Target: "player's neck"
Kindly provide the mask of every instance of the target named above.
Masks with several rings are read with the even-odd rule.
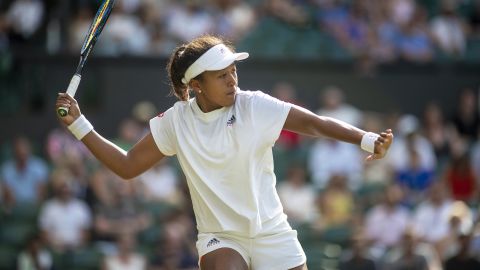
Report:
[[[213,104],[209,102],[204,98],[200,97],[197,94],[196,99],[196,101],[198,106],[202,112],[206,113],[222,108],[222,106],[217,104]]]

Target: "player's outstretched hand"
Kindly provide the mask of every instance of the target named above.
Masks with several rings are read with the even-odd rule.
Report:
[[[391,129],[388,129],[384,132],[380,133],[380,137],[375,141],[374,153],[368,156],[366,160],[369,161],[383,158],[386,154],[392,143],[394,137]]]
[[[67,125],[67,126],[74,122],[81,114],[77,101],[66,93],[58,93],[58,97],[57,98],[55,107],[56,111],[57,111],[59,107],[69,108],[67,109],[69,110],[67,115],[63,117],[60,116],[56,113],[60,121]]]

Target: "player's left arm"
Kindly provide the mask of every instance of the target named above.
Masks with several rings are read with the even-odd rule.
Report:
[[[349,143],[360,145],[362,138],[367,132],[342,121],[329,117],[319,116],[304,108],[294,105],[292,105],[283,128],[290,131],[309,136],[318,137],[323,136]],[[379,159],[384,157],[393,141],[393,135],[392,130],[388,129],[378,135],[380,135],[375,142],[374,151],[372,155],[368,156],[367,160]]]

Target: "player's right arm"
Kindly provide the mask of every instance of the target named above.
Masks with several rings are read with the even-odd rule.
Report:
[[[151,133],[148,134],[138,142],[127,152],[122,149],[103,137],[94,130],[92,130],[82,138],[82,141],[96,158],[116,174],[125,179],[130,179],[141,174],[162,159],[164,156],[158,148]],[[81,114],[77,101],[65,93],[59,93],[56,103],[56,109],[63,107],[69,108],[68,116],[63,117],[59,117],[60,121],[68,126],[76,120]]]

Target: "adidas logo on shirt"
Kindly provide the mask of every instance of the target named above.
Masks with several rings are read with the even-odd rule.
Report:
[[[227,126],[232,126],[234,123],[236,119],[234,115],[232,115],[232,116],[227,122]]]
[[[209,247],[220,243],[220,241],[215,238],[213,238],[208,242],[207,247]]]

